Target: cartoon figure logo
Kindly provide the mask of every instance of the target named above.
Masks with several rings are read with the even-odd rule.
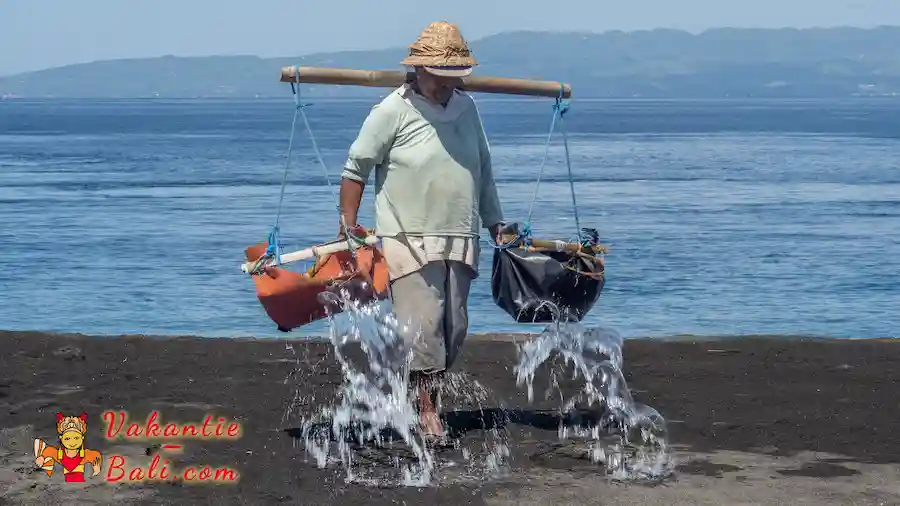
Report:
[[[79,417],[65,416],[61,413],[57,413],[57,429],[61,445],[59,448],[47,445],[42,439],[35,439],[34,446],[35,462],[37,466],[45,471],[51,477],[56,463],[62,466],[66,482],[85,482],[85,465],[90,463],[92,470],[92,476],[97,476],[101,471],[102,457],[100,452],[86,449],[84,443],[87,415],[83,414]]]

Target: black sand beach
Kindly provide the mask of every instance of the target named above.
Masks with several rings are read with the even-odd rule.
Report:
[[[0,343],[0,504],[52,504],[77,500],[85,504],[513,504],[811,505],[900,505],[900,439],[896,433],[900,384],[900,341],[797,340],[763,337],[708,341],[627,341],[624,349],[626,378],[636,400],[656,408],[667,420],[677,466],[673,476],[659,485],[616,483],[602,476],[601,469],[578,452],[576,443],[558,439],[555,405],[538,394],[531,404],[514,379],[515,349],[509,336],[483,336],[468,343],[458,369],[489,389],[484,409],[502,407],[512,414],[502,428],[509,437],[510,467],[506,475],[424,488],[347,485],[343,469],[319,469],[288,430],[300,423],[297,417],[284,417],[299,387],[301,396],[317,398],[313,405],[330,401],[341,375],[327,344],[292,343],[302,367],[283,340],[125,337],[105,338],[25,332],[1,332]],[[113,454],[126,457],[128,465],[148,465],[155,441],[107,440],[103,412],[126,410],[131,421],[143,424],[150,412],[159,411],[160,426],[170,422],[201,424],[208,413],[241,423],[239,440],[183,440],[183,451],[161,453],[173,469],[202,464],[231,467],[241,475],[238,483],[194,485],[179,483],[110,484],[104,481]],[[60,469],[51,477],[34,468],[32,444],[36,436],[57,445],[56,412],[68,415],[88,414],[87,447],[105,455],[102,473],[82,484],[64,483]],[[465,431],[464,442],[475,448],[487,437],[470,406],[445,406],[450,425]]]

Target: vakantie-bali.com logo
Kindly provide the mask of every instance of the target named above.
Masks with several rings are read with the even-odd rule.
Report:
[[[89,466],[91,479],[101,474],[105,463],[106,470],[104,481],[111,483],[124,482],[180,481],[186,483],[236,483],[239,479],[239,473],[234,469],[227,467],[191,466],[178,470],[171,467],[169,461],[160,457],[159,452],[155,453],[147,467],[130,465],[124,455],[109,455],[105,460],[99,451],[88,449],[85,443],[88,415],[83,413],[79,416],[68,416],[57,412],[57,435],[60,446],[53,446],[38,437],[34,441],[35,465],[52,477],[57,466],[61,467],[66,482],[84,482]],[[200,424],[171,422],[161,425],[158,411],[151,412],[144,423],[129,423],[126,411],[106,411],[102,416],[107,428],[104,436],[109,440],[120,439],[139,442],[162,440],[162,444],[156,445],[160,450],[178,452],[183,449],[182,440],[235,440],[241,438],[242,428],[239,423],[208,414]]]

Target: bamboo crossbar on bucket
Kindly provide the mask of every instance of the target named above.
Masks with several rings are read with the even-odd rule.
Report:
[[[379,70],[360,70],[352,69],[290,66],[282,68],[280,82],[290,82],[394,88],[412,80],[414,74],[410,72]],[[501,94],[537,96],[566,99],[571,98],[572,90],[568,84],[553,81],[477,76],[463,77],[460,88],[467,91]]]
[[[522,245],[526,249],[532,251],[565,251],[571,253],[582,253],[599,254],[608,252],[608,247],[601,245],[586,246],[575,242],[569,242],[558,240],[534,239],[530,239],[528,246]],[[522,242],[519,236],[512,234],[501,234],[501,241],[505,244],[518,242]]]

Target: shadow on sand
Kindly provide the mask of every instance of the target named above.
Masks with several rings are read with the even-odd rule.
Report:
[[[549,411],[491,408],[476,410],[461,410],[444,412],[442,416],[449,435],[456,439],[461,438],[471,431],[486,431],[505,428],[510,425],[524,426],[549,431],[557,431],[560,427],[590,429],[599,425],[604,429],[606,420],[602,412],[587,410],[579,410],[563,414],[556,411]],[[331,420],[326,419],[305,427],[294,427],[285,429],[288,435],[294,438],[303,439],[308,436],[318,438],[327,437],[332,440],[337,440],[333,432]],[[386,442],[402,440],[401,435],[392,429],[382,429],[379,434],[381,439]],[[352,426],[346,437],[348,442],[360,442],[356,434],[365,433],[365,425]]]

